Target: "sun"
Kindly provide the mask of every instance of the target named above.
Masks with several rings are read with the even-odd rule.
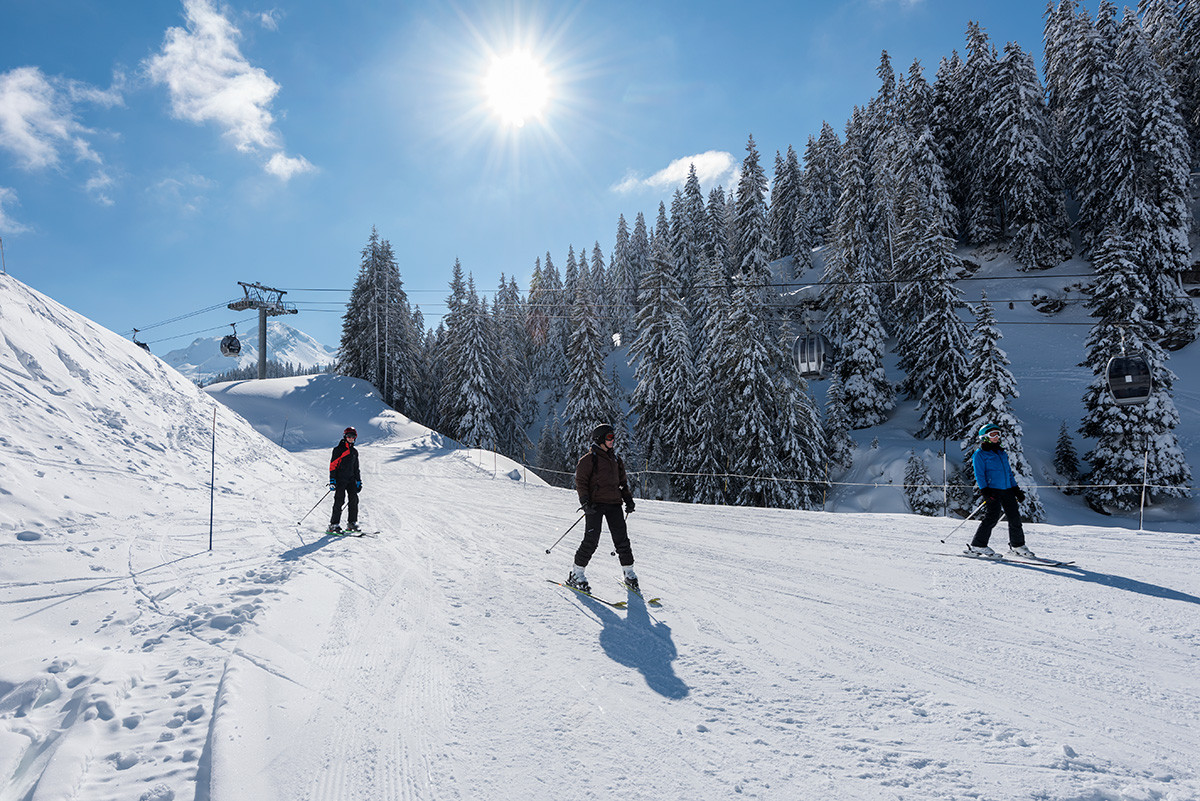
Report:
[[[484,89],[487,101],[493,112],[505,122],[516,127],[522,127],[527,120],[541,116],[550,99],[550,82],[545,68],[534,56],[525,51],[515,51],[507,55],[498,57],[492,62],[484,81]]]

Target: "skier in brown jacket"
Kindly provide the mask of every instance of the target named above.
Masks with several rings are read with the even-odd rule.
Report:
[[[575,483],[581,506],[585,514],[585,528],[582,542],[575,554],[573,567],[566,584],[590,594],[590,587],[585,576],[585,569],[598,546],[602,521],[607,520],[610,533],[621,564],[623,568],[625,585],[636,592],[640,592],[636,575],[633,569],[634,560],[624,515],[634,511],[635,505],[622,461],[614,452],[615,431],[612,425],[601,424],[592,431],[593,444],[588,452],[581,457],[576,468]]]

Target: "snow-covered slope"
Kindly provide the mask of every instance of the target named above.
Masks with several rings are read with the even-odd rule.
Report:
[[[101,799],[238,801],[242,799],[807,798],[866,799],[1037,798],[1055,801],[1180,801],[1200,797],[1200,686],[1197,681],[1200,536],[1189,530],[1140,535],[1113,528],[1028,526],[1033,549],[1079,562],[1069,569],[981,562],[955,556],[969,530],[955,521],[898,514],[833,514],[640,502],[629,520],[641,583],[665,605],[614,610],[547,583],[565,576],[579,538],[575,493],[540,485],[501,460],[462,450],[382,409],[369,386],[342,378],[245,382],[215,388],[213,395],[246,413],[261,433],[219,409],[214,548],[209,552],[205,439],[174,435],[177,414],[156,401],[212,415],[211,401],[119,339],[14,282],[3,284],[2,399],[24,416],[0,416],[4,522],[0,534],[0,799]],[[346,423],[362,432],[363,521],[379,538],[333,539],[320,536],[329,503],[295,524],[322,496],[329,449]],[[121,443],[103,413],[117,411],[162,451],[153,481],[142,466],[103,463]],[[45,451],[18,437],[53,420],[72,422],[56,473],[39,476],[25,466]],[[605,543],[587,571],[598,594],[626,601]],[[51,488],[76,503],[46,517]],[[278,448],[283,420],[300,431]],[[105,391],[66,369],[66,356]],[[93,517],[79,498],[111,509]],[[87,464],[107,467],[95,483]]]
[[[166,504],[197,488],[208,489],[215,410],[218,437],[236,440],[240,447],[229,452],[222,446],[220,479],[234,472],[253,472],[268,480],[284,475],[288,465],[262,451],[263,439],[245,420],[218,405],[158,358],[49,299],[9,275],[0,275],[0,394],[5,409],[0,419],[0,443],[5,458],[0,463],[0,529],[27,528],[32,535],[70,520],[76,524],[101,515],[139,517],[143,510],[126,504],[149,489]]]
[[[197,338],[186,348],[169,351],[162,359],[192,381],[202,381],[232,370],[256,365],[258,358],[258,327],[237,334],[242,347],[238,357],[224,357],[219,350],[222,337]],[[302,368],[325,366],[336,361],[336,349],[322,344],[309,335],[279,321],[269,320],[267,326],[267,341],[268,359]]]

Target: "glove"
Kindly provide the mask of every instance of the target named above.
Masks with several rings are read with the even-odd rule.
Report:
[[[331,480],[328,486],[330,491],[335,491],[336,489],[336,482]]]
[[[635,511],[635,501],[631,498],[625,501],[625,512],[627,515]]]
[[[361,491],[362,487],[362,483],[361,480],[357,480],[359,481],[356,481],[356,492]]]
[[[994,502],[996,499],[995,490],[989,487],[979,488],[978,491],[983,500],[989,502]]]
[[[1026,494],[1021,488],[1017,487],[1013,491],[1016,498],[1018,502],[1022,502],[1026,499]]]
[[[593,513],[595,510],[591,502],[590,496],[582,496],[580,499],[580,508],[586,513]]]

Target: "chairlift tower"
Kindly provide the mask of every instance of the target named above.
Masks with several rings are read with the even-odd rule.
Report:
[[[246,296],[227,305],[229,309],[240,312],[250,309],[258,309],[259,316],[258,379],[266,379],[267,345],[267,317],[299,313],[294,305],[283,302],[282,298],[286,291],[265,287],[256,283],[250,284],[238,281]]]

